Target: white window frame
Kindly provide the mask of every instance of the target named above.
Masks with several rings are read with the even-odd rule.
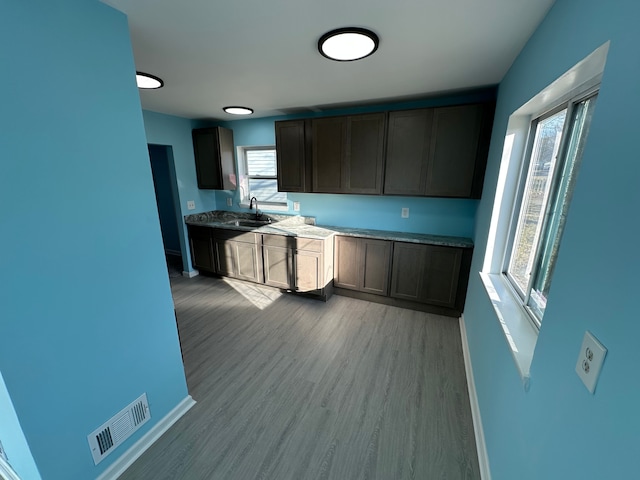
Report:
[[[277,175],[273,176],[248,176],[247,156],[245,152],[259,150],[271,150],[276,151],[275,145],[267,145],[265,146],[241,146],[237,147],[238,167],[239,172],[240,206],[244,208],[249,208],[250,202],[252,195],[249,189],[249,179],[252,178],[277,180]],[[264,201],[258,198],[258,205],[261,211],[288,211],[288,200],[284,202],[270,202]]]
[[[529,141],[529,133],[532,120],[559,105],[579,96],[583,96],[597,87],[602,79],[610,43],[606,42],[530,99],[508,117],[493,204],[482,265],[479,275],[501,328],[525,390],[529,390],[531,365],[539,332],[538,328],[524,308],[520,299],[503,273],[507,254],[510,250],[512,220],[517,207],[516,222],[519,211],[518,188]],[[499,118],[501,106],[499,101],[497,109],[497,118]]]

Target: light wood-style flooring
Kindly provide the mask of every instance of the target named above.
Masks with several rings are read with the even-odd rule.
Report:
[[[253,479],[338,479],[480,479],[458,324],[456,319],[335,296],[325,303],[246,283],[202,276],[191,279],[171,278],[189,392],[198,403],[129,468],[121,480],[202,479],[248,480]]]

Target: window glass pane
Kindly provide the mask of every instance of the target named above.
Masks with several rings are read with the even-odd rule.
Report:
[[[566,109],[539,121],[536,129],[527,178],[508,268],[508,272],[522,294],[526,295],[534,259],[537,242],[541,229],[556,162],[566,115]]]
[[[273,179],[261,179],[249,178],[249,183],[250,197],[255,196],[258,200],[259,204],[265,202],[282,203],[286,203],[287,199],[287,195],[286,192],[277,192],[277,180]]]
[[[277,173],[276,162],[276,152],[272,149],[267,150],[247,150],[246,155],[248,174],[250,176],[267,176],[276,177]]]
[[[549,206],[549,217],[542,235],[541,250],[536,271],[536,277],[533,282],[529,306],[540,320],[544,313],[561,238],[583,151],[596,101],[596,95],[574,106],[570,128],[569,140],[563,164],[558,171],[559,178],[556,184],[557,186]]]

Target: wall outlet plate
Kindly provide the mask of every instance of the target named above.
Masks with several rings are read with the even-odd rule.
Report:
[[[583,382],[586,387],[593,395],[604,360],[608,350],[595,338],[591,332],[586,331],[584,337],[576,366],[576,372]]]
[[[296,211],[300,211],[300,202],[295,201],[294,203],[293,201],[293,210]]]
[[[187,206],[188,210],[194,210],[195,208],[195,202],[193,201],[187,201]]]
[[[229,207],[233,205],[233,199],[231,197],[227,197],[226,202],[227,206],[229,206]]]
[[[409,216],[409,208],[405,208],[407,207],[403,208],[402,207],[401,214],[401,218],[408,218]]]

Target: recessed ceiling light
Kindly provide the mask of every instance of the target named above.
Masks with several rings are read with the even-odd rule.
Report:
[[[352,27],[347,27],[334,30],[328,32],[321,37],[318,42],[318,50],[324,56],[330,59],[338,61],[352,61],[364,58],[372,54],[377,50],[379,43],[379,37],[373,32],[364,28]]]
[[[155,76],[146,73],[140,72],[136,72],[136,80],[138,88],[143,89],[158,89],[162,87],[164,83],[161,79]]]
[[[223,108],[223,110],[227,113],[235,115],[249,115],[253,113],[253,109],[245,107],[237,106],[228,106]]]

